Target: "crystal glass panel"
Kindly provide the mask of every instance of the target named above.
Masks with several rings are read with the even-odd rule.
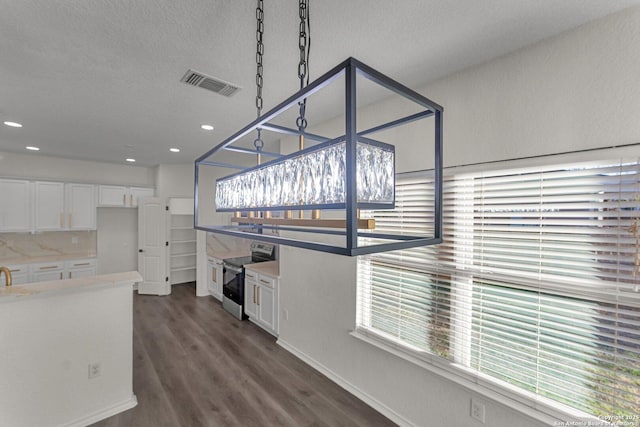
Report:
[[[306,152],[302,155],[290,157],[240,174],[218,180],[216,184],[216,205],[218,210],[233,210],[286,207],[302,207],[312,205],[338,205],[346,203],[346,142],[340,142],[314,151]],[[394,152],[392,147],[388,148],[359,141],[356,148],[356,160],[357,198],[359,203],[373,203],[392,204],[394,200]]]

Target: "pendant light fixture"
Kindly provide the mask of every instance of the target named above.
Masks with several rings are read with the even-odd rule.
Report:
[[[308,0],[299,0],[300,27],[298,76],[301,90],[262,115],[262,68],[264,15],[263,2],[258,0],[257,16],[257,90],[256,103],[258,118],[197,159],[195,163],[195,225],[197,229],[343,255],[352,256],[440,243],[442,222],[442,130],[443,110],[441,106],[353,58],[348,58],[309,84],[309,53],[310,49]],[[394,145],[372,137],[377,134],[393,131],[424,119],[432,120],[431,137],[425,132],[417,136],[412,144],[431,139],[433,147],[432,153],[434,209],[433,222],[421,228],[428,231],[415,234],[396,234],[375,229],[375,221],[364,212],[370,210],[393,210],[395,206],[396,149]],[[408,103],[414,112],[362,130],[357,129],[357,82],[363,78]],[[344,82],[342,102],[338,101],[336,110],[344,109],[344,129],[337,137],[308,132],[307,102],[310,97],[320,93],[340,81]],[[231,225],[216,225],[201,223],[201,217],[210,217],[198,211],[201,197],[214,197],[216,212],[234,212]],[[288,155],[263,151],[265,131],[275,138],[298,138],[298,150]],[[215,161],[215,155],[226,151],[257,154],[257,165],[249,167]],[[210,181],[200,182],[205,170],[219,167],[240,169],[240,172],[217,179],[213,189]],[[288,117],[297,105],[296,127],[280,124],[282,119]],[[258,133],[251,149],[241,145],[254,130]],[[320,219],[320,210],[329,212],[324,219]],[[262,164],[263,156],[276,157]],[[316,145],[305,147],[306,140]]]

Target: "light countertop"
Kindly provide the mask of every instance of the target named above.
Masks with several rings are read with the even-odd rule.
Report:
[[[17,301],[29,297],[41,295],[49,295],[57,293],[66,292],[84,291],[109,286],[132,285],[143,280],[141,275],[136,271],[125,272],[63,280],[46,281],[27,284],[14,285],[10,287],[0,287],[0,302]]]
[[[279,265],[279,261],[269,261],[265,262],[261,262],[252,264],[245,265],[245,269],[248,269],[255,272],[259,274],[263,274],[275,278],[279,278],[280,276]]]
[[[18,257],[4,260],[0,261],[0,265],[14,265],[29,264],[53,262],[63,262],[69,260],[74,260],[93,259],[97,257],[93,256],[71,255],[56,255],[44,256]]]

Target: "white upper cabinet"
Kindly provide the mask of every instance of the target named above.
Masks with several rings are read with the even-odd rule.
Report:
[[[96,230],[96,206],[95,185],[53,182],[34,182],[34,230],[39,231],[74,230]]]
[[[153,197],[155,192],[153,188],[116,186],[110,185],[99,185],[99,206],[126,207],[137,207],[139,198],[146,197]]]
[[[129,207],[137,207],[140,198],[149,197],[154,197],[155,193],[154,188],[134,187],[130,187],[129,192]]]
[[[30,212],[29,181],[23,180],[0,179],[0,193],[3,199],[0,205],[0,231],[5,232],[26,232],[30,231]]]
[[[66,185],[66,225],[68,230],[92,230],[96,229],[96,189],[95,185],[70,183]]]
[[[64,230],[65,226],[64,183],[58,182],[41,182],[39,181],[34,183],[34,230],[41,231]]]
[[[99,206],[112,206],[125,207],[126,205],[127,187],[121,186],[103,185],[99,185]]]

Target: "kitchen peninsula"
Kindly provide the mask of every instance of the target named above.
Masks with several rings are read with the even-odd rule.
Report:
[[[40,282],[0,288],[0,340],[2,344],[0,358],[0,425],[55,425],[74,426],[87,425],[135,406],[137,402],[132,386],[133,285],[143,279],[137,271],[96,276]]]

